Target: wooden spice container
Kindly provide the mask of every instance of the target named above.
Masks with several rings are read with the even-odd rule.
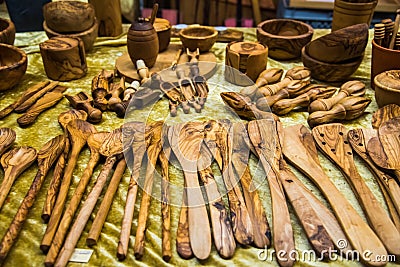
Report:
[[[265,70],[267,65],[268,49],[267,47],[259,43],[255,42],[243,41],[237,42],[232,42],[226,46],[225,71],[225,79],[230,82],[237,85],[246,86],[250,85],[255,82],[260,73]]]

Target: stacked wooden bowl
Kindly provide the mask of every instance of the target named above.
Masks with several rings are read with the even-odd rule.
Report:
[[[47,3],[43,8],[43,12],[44,18],[43,27],[46,33],[49,38],[59,36],[80,37],[84,43],[85,50],[90,51],[98,34],[98,23],[95,16],[95,11],[92,4],[78,1],[58,1]]]
[[[303,65],[311,70],[311,76],[315,79],[328,82],[337,82],[347,80],[358,68],[362,61],[364,55],[364,51],[368,41],[368,24],[357,24],[330,33],[312,41],[302,48],[302,57]]]

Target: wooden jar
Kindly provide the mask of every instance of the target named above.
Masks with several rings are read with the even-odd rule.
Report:
[[[332,21],[332,31],[338,30],[352,25],[358,24],[365,23],[369,26],[371,22],[377,2],[377,1],[370,2],[366,3],[354,3],[346,1],[340,0],[335,0]]]
[[[60,81],[68,81],[81,78],[87,73],[87,68],[86,59],[83,41],[79,38],[75,37],[54,37],[44,42],[39,44],[41,54],[45,71],[49,79]]]
[[[255,82],[260,73],[265,70],[267,65],[268,49],[267,47],[259,43],[246,41],[241,41],[237,42],[232,42],[226,46],[225,69],[225,79],[229,82],[242,86],[248,86]]]
[[[375,76],[374,80],[375,88],[375,98],[377,103],[379,107],[382,107],[389,104],[395,104],[400,105],[400,70],[389,70],[379,74]]]

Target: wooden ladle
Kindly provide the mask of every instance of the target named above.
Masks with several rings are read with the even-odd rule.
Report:
[[[321,125],[316,127],[312,130],[313,136],[319,148],[332,162],[336,164],[345,176],[358,200],[370,224],[383,243],[390,254],[396,255],[400,255],[400,245],[399,247],[400,234],[384,209],[366,184],[364,180],[360,175],[354,163],[352,151],[347,139],[347,131],[343,125],[338,123],[336,124]]]
[[[324,195],[328,201],[353,248],[359,252],[361,256],[360,260],[364,263],[370,266],[382,266],[387,263],[369,260],[379,255],[387,255],[386,249],[376,235],[364,221],[347,199],[337,188],[325,173],[320,164],[314,140],[309,130],[304,125],[296,125],[284,128],[283,153],[287,159],[314,182]],[[363,252],[367,250],[371,252],[371,257],[366,256]]]
[[[15,148],[5,153],[1,158],[1,164],[5,172],[3,180],[0,186],[0,209],[1,209],[14,182],[21,173],[25,170],[35,161],[37,157],[37,153],[36,149],[26,146]]]
[[[168,139],[172,149],[184,171],[186,185],[188,205],[188,214],[190,243],[193,253],[197,258],[202,260],[208,258],[211,248],[211,236],[210,225],[204,199],[200,187],[197,174],[197,164],[200,154],[200,148],[203,141],[204,134],[203,123],[199,122],[189,122],[187,123],[171,126],[168,132]]]
[[[16,138],[16,134],[15,131],[10,128],[0,128],[0,156],[13,144]]]
[[[5,259],[9,251],[17,239],[18,235],[22,228],[23,224],[27,218],[29,212],[34,203],[35,199],[41,188],[45,178],[48,172],[53,164],[63,151],[66,139],[63,135],[59,135],[48,141],[38,153],[37,155],[38,161],[38,170],[36,175],[25,197],[22,201],[19,208],[16,213],[12,222],[5,234],[0,244],[0,263]]]

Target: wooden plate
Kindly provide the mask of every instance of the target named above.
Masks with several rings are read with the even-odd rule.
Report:
[[[159,72],[163,80],[174,83],[179,81],[174,70],[173,72],[170,67],[175,58],[177,51],[181,48],[181,44],[170,44],[167,50],[163,52],[158,55],[157,60],[155,64],[150,70],[150,72]],[[131,82],[134,80],[140,80],[139,76],[137,73],[136,69],[129,56],[127,52],[117,59],[115,64],[118,74],[125,77],[127,82]],[[210,52],[200,54],[199,63],[200,75],[202,75],[207,79],[211,77],[215,73],[217,64],[216,63],[217,61],[215,55]],[[181,64],[188,62],[188,57],[186,53],[181,55],[178,63]],[[190,72],[189,65],[182,65],[188,77]]]

